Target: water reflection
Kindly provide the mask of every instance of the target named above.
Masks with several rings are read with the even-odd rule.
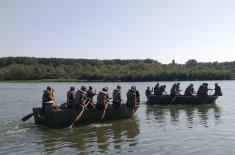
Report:
[[[207,127],[209,126],[209,119],[218,120],[220,119],[221,109],[221,108],[214,103],[214,104],[191,105],[157,105],[147,106],[146,111],[146,115],[148,119],[154,118],[156,120],[160,123],[169,121],[173,124],[177,125],[178,124],[182,124],[183,119],[186,119],[188,127],[193,127],[193,124],[199,124],[204,126]]]
[[[112,122],[103,122],[106,124],[93,124],[81,127],[77,127],[70,129],[61,129],[57,130],[49,129],[44,127],[40,127],[41,136],[42,144],[44,145],[44,149],[46,153],[57,153],[58,150],[62,151],[62,152],[69,148],[69,151],[76,152],[80,154],[84,154],[94,153],[94,152],[103,154],[111,151],[116,152],[121,152],[126,149],[129,149],[134,146],[138,145],[138,135],[140,132],[138,119],[134,116],[133,118],[124,120],[120,120]]]

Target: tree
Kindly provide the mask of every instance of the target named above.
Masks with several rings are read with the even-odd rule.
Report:
[[[188,59],[190,60],[186,61],[185,65],[189,67],[195,67],[197,65],[197,61],[194,59]]]

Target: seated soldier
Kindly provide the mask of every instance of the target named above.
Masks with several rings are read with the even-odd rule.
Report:
[[[190,84],[185,90],[185,95],[188,96],[193,96],[194,93],[193,84]]]
[[[221,88],[216,82],[215,85],[214,91],[215,91],[213,95],[214,96],[222,96],[222,93]]]
[[[128,106],[132,107],[136,105],[137,100],[135,87],[133,86],[132,85],[131,89],[128,90],[127,95],[127,106]]]
[[[73,108],[75,105],[75,98],[76,92],[75,91],[75,87],[70,87],[70,89],[67,93],[67,105],[66,103],[67,106],[65,107],[69,108]]]
[[[166,92],[165,91],[166,85],[161,85],[159,88],[159,90],[157,94],[155,95],[160,96],[164,95],[162,94]]]
[[[154,88],[154,95],[157,95],[159,90],[159,83],[157,83]]]
[[[106,109],[109,104],[109,99],[108,88],[107,87],[103,88],[98,94],[97,97],[97,101],[96,108],[101,109],[99,110],[103,109]]]
[[[94,109],[95,105],[93,99],[94,96],[97,95],[93,90],[92,86],[89,86],[89,88],[86,92],[86,96],[90,103],[88,106],[89,107],[93,107]]]
[[[173,84],[173,85],[170,91],[170,95],[173,97],[177,96],[177,84]]]
[[[182,91],[180,88],[180,83],[177,83],[175,88],[176,94],[178,97],[180,95],[180,91]]]
[[[200,84],[200,88],[199,86],[197,93],[197,96],[202,96],[202,90],[205,84],[204,82],[201,86]]]
[[[47,86],[47,90],[42,91],[44,92],[42,98],[42,112],[44,112],[48,110],[56,110],[57,107],[55,103],[55,100],[53,92],[54,92],[54,88],[53,90],[50,86]]]
[[[203,87],[202,88],[201,92],[202,96],[208,96],[208,90],[212,90],[214,89],[209,89],[208,87],[208,83],[205,83]]]
[[[76,93],[75,98],[75,108],[80,109],[78,108],[82,109],[86,107],[87,106],[86,103],[86,87],[85,86],[81,86],[81,90],[80,88]]]
[[[121,94],[121,86],[118,85],[116,89],[113,90],[113,98],[112,96],[113,100],[113,104],[114,108],[119,108],[121,104],[122,99]]]

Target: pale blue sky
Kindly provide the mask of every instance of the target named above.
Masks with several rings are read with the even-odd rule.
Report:
[[[81,1],[77,0],[0,0],[0,57],[9,56],[59,57],[68,58],[127,59],[142,59],[149,58],[157,60],[163,63],[170,63],[173,58],[179,63],[183,63],[192,58],[202,62],[215,61],[231,61],[235,60],[235,0],[85,0]]]

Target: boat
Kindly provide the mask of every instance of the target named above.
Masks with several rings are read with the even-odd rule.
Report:
[[[43,115],[42,111],[42,108],[40,107],[33,108],[33,114],[35,122],[35,124],[40,125],[44,125],[51,128],[56,128],[67,127],[74,123],[74,126],[83,124],[87,124],[95,122],[108,121],[117,119],[128,118],[132,117],[139,107],[139,105],[132,107],[127,106],[124,104],[120,104],[122,105],[118,108],[113,107],[112,105],[105,111],[105,115],[103,119],[101,119],[102,114],[103,116],[104,110],[100,110],[96,108],[85,108],[80,118],[75,123],[76,118],[81,112],[81,110],[75,109],[65,109],[57,108],[56,110],[52,110],[46,111]]]
[[[152,105],[153,104],[166,104],[164,105],[171,104],[207,104],[214,103],[218,97],[219,96],[210,96],[212,95],[206,96],[189,96],[181,95],[173,97],[170,95],[164,95],[160,96],[154,95],[150,95],[148,100],[147,103],[148,104]]]

